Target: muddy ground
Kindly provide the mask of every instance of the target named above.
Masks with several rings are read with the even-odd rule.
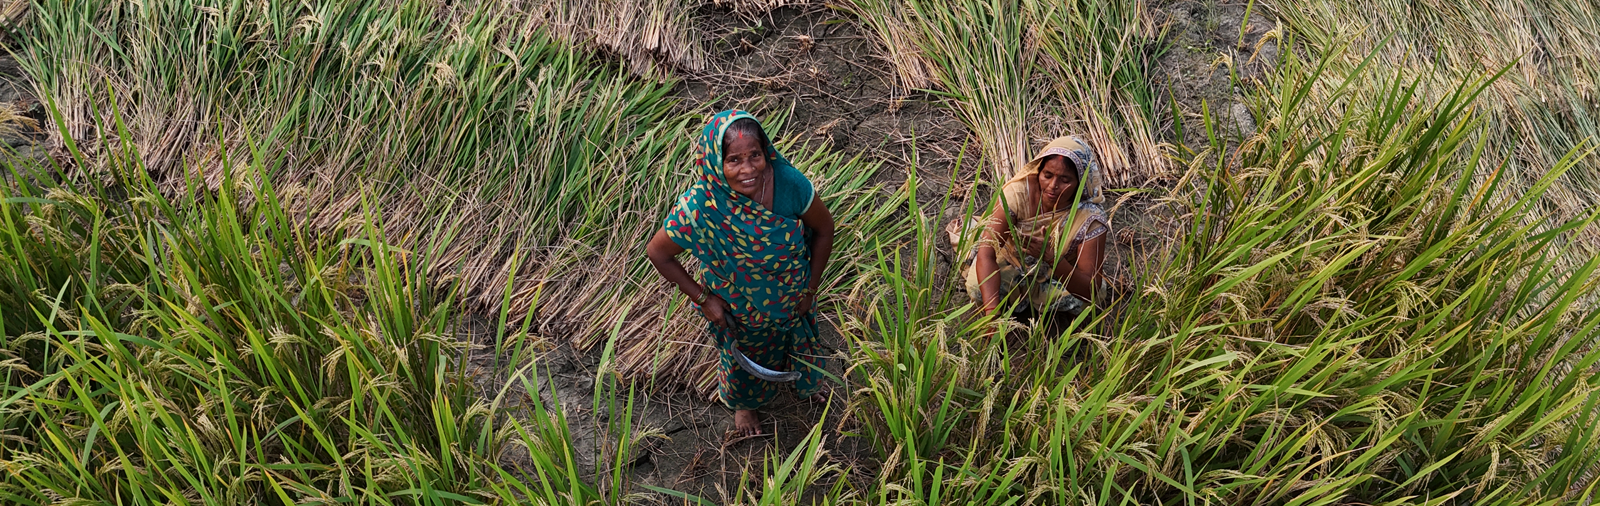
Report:
[[[888,169],[878,182],[897,187],[910,167],[917,167],[923,183],[919,197],[925,203],[942,197],[953,184],[970,184],[981,166],[973,157],[957,171],[952,165],[971,135],[935,97],[897,88],[892,68],[871,33],[848,16],[823,6],[788,7],[753,16],[707,5],[696,12],[697,24],[708,37],[712,59],[706,71],[684,75],[675,93],[688,110],[708,114],[734,106],[767,115],[782,110],[790,119],[774,136],[883,161]],[[730,439],[731,411],[694,395],[640,385],[636,397],[636,434],[648,434],[640,450],[628,457],[625,488],[643,494],[646,485],[684,491],[718,503],[731,502],[744,474],[759,475],[767,457],[789,455],[813,426],[822,422],[830,461],[850,470],[851,481],[871,480],[880,456],[864,438],[851,436],[852,423],[843,416],[852,385],[834,385],[828,407],[786,396],[762,412],[768,438]],[[1251,134],[1255,123],[1242,101],[1244,88],[1258,84],[1277,63],[1278,49],[1271,21],[1257,8],[1239,34],[1247,5],[1208,0],[1158,2],[1153,11],[1168,35],[1154,72],[1158,96],[1176,99],[1182,112],[1177,119],[1161,112],[1156,122],[1161,139],[1174,143],[1177,131],[1202,132],[1200,102],[1225,119],[1230,134]],[[576,442],[580,468],[611,459],[606,448],[615,444],[605,409],[594,410],[594,385],[601,360],[599,348],[583,353],[562,345],[548,345],[539,356],[538,397],[565,412]],[[1112,222],[1117,226],[1109,270],[1113,277],[1128,279],[1129,266],[1172,224],[1150,212],[1151,198],[1112,191]],[[480,316],[466,315],[458,322],[459,338],[479,345],[464,359],[484,399],[496,399],[507,382],[505,357],[493,354],[494,324]],[[21,70],[10,58],[0,58],[0,105],[42,124],[46,117]],[[1,137],[9,155],[37,159],[48,156],[39,143],[44,139],[30,124]],[[830,317],[819,318],[826,346],[848,353]],[[502,407],[515,411],[527,405],[527,396],[507,395]],[[526,465],[528,456],[513,448],[503,459],[510,465]],[[950,273],[954,257],[943,243],[940,274]],[[828,369],[849,381],[837,359]],[[644,493],[658,502],[675,502],[662,494]]]

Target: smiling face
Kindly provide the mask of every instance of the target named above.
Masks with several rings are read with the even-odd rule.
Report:
[[[1065,157],[1057,155],[1049,157],[1042,165],[1037,176],[1044,205],[1053,210],[1065,205],[1071,205],[1073,199],[1077,192],[1079,184],[1077,173],[1075,168],[1071,166]]]
[[[755,200],[771,176],[771,172],[764,148],[757,135],[729,130],[726,134],[725,149],[723,156],[723,176],[733,190]]]

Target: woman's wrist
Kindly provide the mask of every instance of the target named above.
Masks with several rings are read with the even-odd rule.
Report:
[[[688,295],[691,301],[698,305],[704,305],[708,297],[708,291],[702,286],[698,284],[695,284],[696,293],[688,293],[686,290],[686,295]]]

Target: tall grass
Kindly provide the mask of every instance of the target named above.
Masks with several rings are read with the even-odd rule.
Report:
[[[23,32],[23,64],[39,81],[39,92],[58,101],[67,127],[52,142],[80,138],[85,164],[70,171],[76,178],[107,177],[104,122],[111,91],[122,99],[132,145],[159,186],[171,196],[185,193],[183,170],[193,168],[212,190],[223,184],[219,153],[256,138],[291,217],[320,231],[335,229],[369,196],[393,245],[410,250],[441,248],[428,258],[432,279],[458,284],[461,307],[489,312],[508,306],[516,323],[541,300],[532,322],[541,335],[565,337],[584,348],[600,344],[618,319],[625,319],[619,368],[630,376],[649,371],[709,391],[713,352],[701,343],[694,320],[643,260],[642,245],[693,175],[688,140],[702,118],[670,97],[672,83],[643,80],[550,37],[550,19],[542,4],[398,2],[124,2],[46,0]],[[879,164],[785,143],[786,153],[815,180],[849,237],[892,232],[893,193],[875,187]],[[859,241],[841,241],[833,276],[850,276],[864,252]],[[451,231],[448,245],[430,243],[430,232],[441,219]],[[768,129],[782,131],[782,111],[767,115]]]
[[[987,335],[996,322],[971,317],[972,306],[931,289],[934,223],[923,223],[914,258],[884,257],[879,295],[864,318],[846,326],[867,385],[855,403],[885,461],[872,497],[879,503],[1047,504],[1202,503],[1332,504],[1555,503],[1596,497],[1599,479],[1600,311],[1591,304],[1600,285],[1595,257],[1570,270],[1560,266],[1561,240],[1591,227],[1598,213],[1542,227],[1525,224],[1545,191],[1587,152],[1574,152],[1527,190],[1501,178],[1477,179],[1486,145],[1472,139],[1485,125],[1471,106],[1492,80],[1469,81],[1430,100],[1399,72],[1368,67],[1334,77],[1291,56],[1257,106],[1273,121],[1241,145],[1219,136],[1187,162],[1188,171],[1162,205],[1182,233],[1144,258],[1135,269],[1137,288],[1112,309],[1074,321],[1014,329],[1010,340]],[[1381,83],[1380,109],[1347,109],[1341,121],[1324,123],[1305,95],[1323,80]]]

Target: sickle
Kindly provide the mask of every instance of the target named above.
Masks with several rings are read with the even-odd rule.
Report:
[[[797,371],[781,372],[766,368],[754,362],[741,352],[736,345],[739,331],[743,326],[729,314],[729,319],[732,324],[728,328],[731,338],[724,344],[740,368],[750,374],[762,380],[770,382],[787,382],[794,381],[800,378],[801,374]]]

